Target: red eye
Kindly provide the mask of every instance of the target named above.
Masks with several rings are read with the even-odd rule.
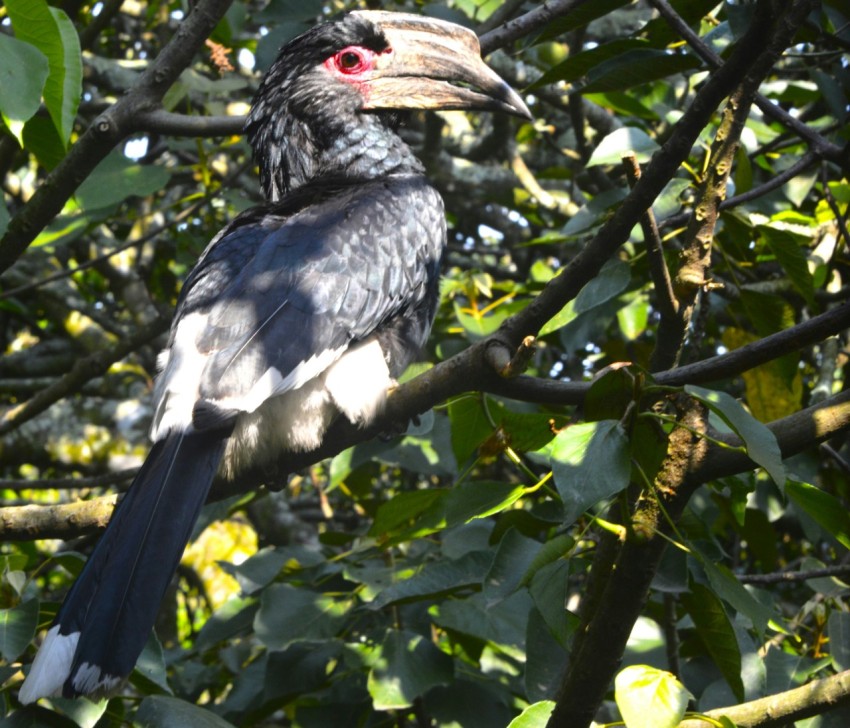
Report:
[[[356,53],[352,51],[345,51],[340,53],[338,59],[338,66],[343,70],[352,70],[358,67],[362,62],[362,58]]]
[[[373,54],[369,53],[365,49],[353,47],[349,47],[342,50],[333,56],[332,61],[336,69],[342,73],[347,74],[355,74],[363,72],[369,68],[371,59]]]

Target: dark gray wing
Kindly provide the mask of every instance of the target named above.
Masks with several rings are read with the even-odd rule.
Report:
[[[348,346],[398,322],[408,312],[419,317],[424,309],[432,315],[440,255],[445,240],[442,200],[422,177],[404,177],[350,186],[286,216],[269,214],[228,230],[205,254],[181,303],[181,314],[200,311],[207,319],[195,342],[206,363],[199,387],[199,399],[222,403],[237,410],[256,408],[255,385],[263,379],[271,395],[297,388],[329,366]]]

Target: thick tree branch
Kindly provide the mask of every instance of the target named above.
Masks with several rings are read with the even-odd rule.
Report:
[[[820,680],[816,680],[798,688],[735,706],[706,711],[705,715],[718,721],[723,716],[729,719],[740,728],[782,728],[790,725],[796,721],[821,714],[828,710],[850,705],[850,670]],[[679,723],[679,728],[706,728],[711,725],[708,721],[693,719]]]
[[[113,494],[89,500],[50,506],[34,505],[0,508],[0,538],[3,542],[55,538],[66,540],[105,529],[119,496]]]
[[[708,285],[713,239],[722,201],[726,195],[727,181],[731,172],[740,137],[750,110],[754,94],[761,80],[760,76],[751,75],[731,95],[724,111],[713,142],[707,167],[686,233],[681,258],[682,263],[675,277],[673,287],[676,297],[676,312],[674,316],[662,316],[658,329],[656,345],[651,358],[650,371],[657,371],[678,366],[697,301]]]
[[[589,0],[545,0],[540,5],[522,16],[508,21],[500,27],[485,33],[480,38],[482,55],[486,55],[515,41],[544,28],[556,18],[565,16]]]

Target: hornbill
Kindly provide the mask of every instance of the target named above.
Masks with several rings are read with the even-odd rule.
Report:
[[[209,244],[182,288],[155,391],[151,451],[55,618],[18,695],[23,704],[50,695],[108,695],[129,675],[147,639],[159,607],[216,474],[232,480],[246,467],[281,461],[285,453],[318,448],[332,420],[342,414],[354,424],[368,424],[380,410],[390,386],[426,342],[437,306],[439,264],[446,237],[443,202],[416,158],[397,133],[398,109],[490,109],[530,117],[524,102],[481,59],[476,34],[455,24],[408,14],[362,10],[319,25],[285,45],[259,86],[246,126],[267,202],[235,217]]]

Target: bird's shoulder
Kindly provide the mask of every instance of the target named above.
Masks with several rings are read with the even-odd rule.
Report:
[[[440,195],[422,175],[398,175],[378,180],[322,179],[298,189],[279,201],[261,204],[244,211],[219,232],[206,249],[184,284],[178,304],[179,314],[213,305],[217,298],[236,281],[250,289],[252,276],[258,276],[260,284],[273,271],[279,289],[287,275],[300,276],[305,269],[327,264],[327,258],[334,258],[352,265],[415,266],[415,257],[438,259],[444,242],[444,210]]]

